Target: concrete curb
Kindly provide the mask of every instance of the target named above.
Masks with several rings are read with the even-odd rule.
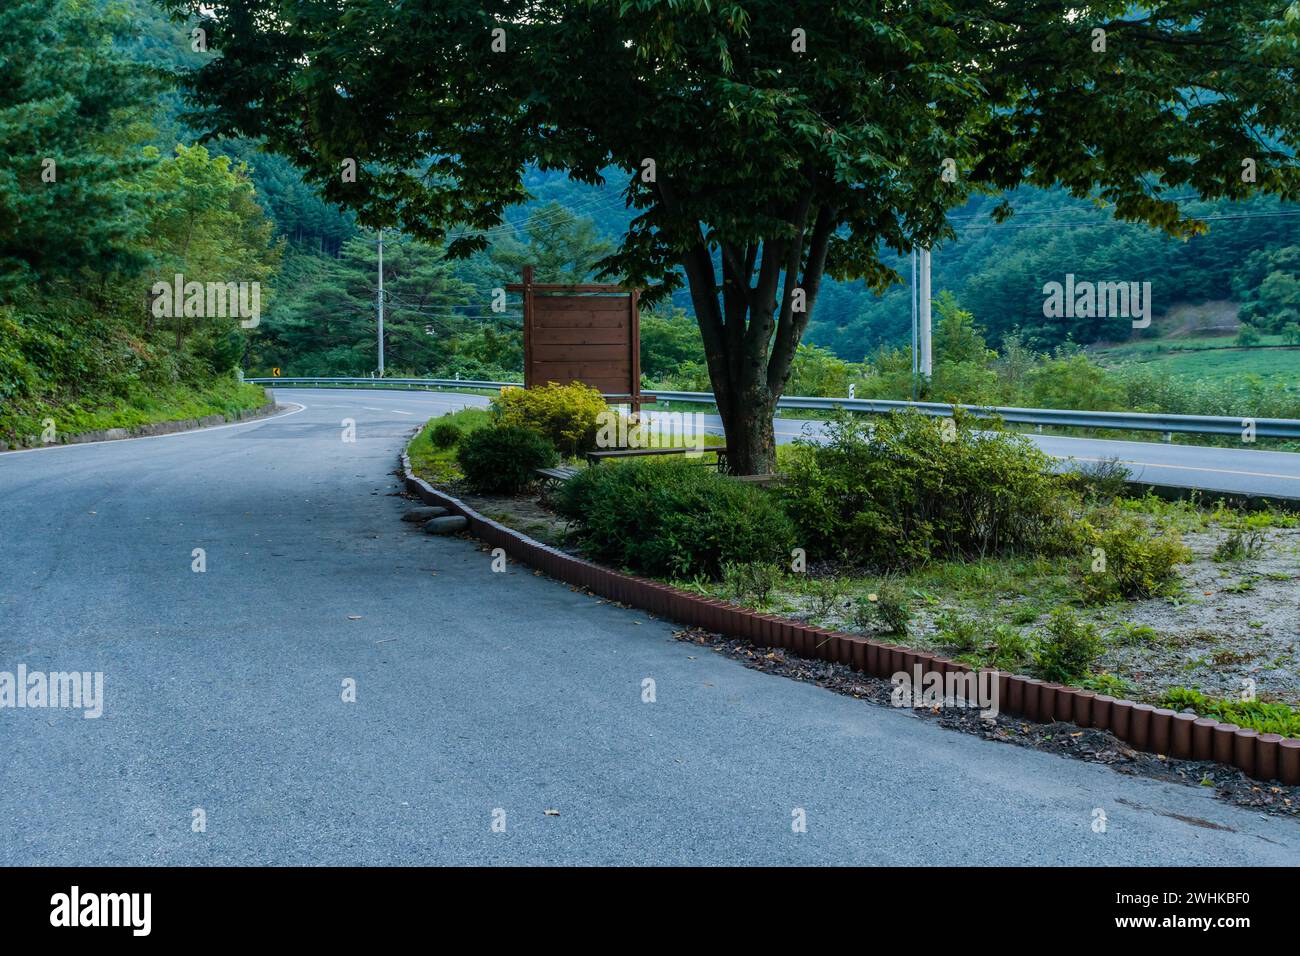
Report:
[[[281,406],[277,405],[270,389],[263,389],[269,403],[256,409],[241,411],[232,416],[216,414],[199,418],[153,423],[125,428],[116,428],[93,431],[65,437],[50,445],[65,445],[112,441],[143,437],[148,437],[202,429],[264,417],[276,412]],[[45,447],[40,444],[28,446],[10,446],[0,441],[0,452]]]
[[[765,646],[782,648],[801,656],[843,663],[877,678],[888,679],[895,673],[920,666],[923,673],[972,673],[969,665],[858,635],[834,632],[707,598],[637,576],[621,573],[544,545],[522,533],[484,517],[458,499],[437,490],[412,473],[407,454],[400,455],[405,489],[428,504],[441,506],[467,519],[468,532],[493,547],[502,547],[509,556],[562,581],[620,603],[629,604],[668,619]],[[1136,749],[1192,760],[1212,760],[1230,765],[1257,779],[1279,779],[1284,785],[1300,785],[1300,740],[1264,733],[1208,718],[1195,718],[1166,709],[996,671],[988,671],[999,686],[1000,711],[1038,721],[1063,721],[1107,731]]]

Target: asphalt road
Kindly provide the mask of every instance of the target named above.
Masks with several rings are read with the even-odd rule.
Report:
[[[745,668],[704,649],[674,642],[670,625],[598,601],[516,565],[499,575],[473,541],[430,537],[398,518],[408,504],[395,495],[394,456],[418,421],[461,398],[408,393],[286,391],[281,398],[307,407],[272,419],[181,435],[0,454],[0,671],[102,671],[104,715],[89,721],[71,709],[0,709],[0,864],[736,863],[985,864],[1295,864],[1300,858],[1300,824],[1225,805],[1203,789],[1167,784],[943,730],[931,722]],[[642,703],[642,681],[656,681],[656,703]],[[356,443],[342,441],[344,418],[356,419]],[[192,571],[195,547],[206,552],[206,572]],[[806,813],[806,833],[791,831],[796,809]],[[356,681],[356,702],[341,700],[346,680]],[[504,811],[505,832],[492,830],[496,810]],[[206,830],[195,833],[195,809],[205,814]]]

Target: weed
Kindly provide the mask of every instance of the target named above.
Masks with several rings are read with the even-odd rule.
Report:
[[[1222,592],[1235,594],[1246,593],[1255,590],[1255,583],[1259,578],[1247,577],[1234,584],[1225,586],[1221,590]]]
[[[1265,733],[1276,733],[1291,737],[1300,737],[1300,713],[1285,704],[1260,701],[1236,701],[1228,699],[1209,697],[1193,689],[1178,687],[1167,691],[1162,701],[1162,705],[1178,710],[1189,709],[1202,716],[1211,717]]]
[[[987,664],[999,670],[1010,671],[1018,671],[1031,661],[1033,656],[1033,644],[1023,633],[1008,625],[1000,624],[995,626],[989,638],[984,656]]]
[[[806,594],[812,599],[812,616],[816,618],[824,617],[832,611],[844,597],[847,589],[846,581],[834,576],[825,576],[816,578],[810,578],[807,583]]]
[[[742,603],[751,602],[761,608],[766,606],[773,591],[784,579],[784,570],[780,565],[769,562],[727,562],[722,565],[723,586],[729,596]]]
[[[872,628],[878,625],[886,633],[898,635],[908,634],[911,617],[910,606],[901,587],[893,579],[886,579],[881,582],[876,591],[859,599],[854,618],[855,625],[862,629]]]
[[[1072,472],[1068,474],[1067,481],[1084,495],[1089,501],[1113,501],[1124,493],[1132,476],[1130,470],[1117,459],[1112,457],[1095,462],[1083,462]]]
[[[1040,608],[1035,605],[1028,604],[1018,606],[1012,610],[1010,618],[1011,624],[1021,626],[1033,623],[1041,616],[1042,612]]]
[[[1039,640],[1035,656],[1040,675],[1046,680],[1062,683],[1068,683],[1085,677],[1103,651],[1104,646],[1093,624],[1081,621],[1074,613],[1066,609],[1057,609],[1050,615],[1044,635]]]
[[[1135,625],[1130,622],[1124,622],[1119,625],[1118,629],[1109,635],[1112,643],[1126,645],[1134,645],[1150,643],[1156,641],[1160,635],[1152,628],[1145,625]]]
[[[1136,691],[1136,687],[1130,682],[1116,675],[1109,673],[1102,673],[1089,676],[1077,682],[1077,686],[1119,699],[1131,697]]]
[[[975,621],[951,611],[944,611],[935,620],[939,632],[940,644],[964,652],[975,651],[979,644],[979,626]]]
[[[1234,528],[1215,548],[1212,558],[1215,562],[1223,563],[1228,562],[1237,563],[1258,558],[1266,549],[1266,536],[1264,531],[1257,529],[1243,530]]]

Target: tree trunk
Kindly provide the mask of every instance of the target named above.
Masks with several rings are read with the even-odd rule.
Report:
[[[735,475],[764,475],[776,472],[776,450],[774,427],[775,398],[769,395],[742,399],[730,408],[730,414],[724,417],[724,430],[728,445],[728,469]]]
[[[790,376],[793,360],[814,305],[825,268],[829,243],[836,225],[836,210],[830,206],[814,206],[810,177],[810,189],[791,203],[782,218],[791,226],[785,235],[743,244],[720,242],[723,281],[720,288],[705,231],[696,222],[681,247],[681,260],[701,332],[710,378],[728,445],[729,469],[736,475],[772,474],[777,464],[773,420],[777,402]],[[676,206],[671,186],[661,178],[657,187],[664,206],[671,214]]]

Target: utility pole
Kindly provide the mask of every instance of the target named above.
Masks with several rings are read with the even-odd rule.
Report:
[[[919,252],[920,266],[920,276],[918,288],[919,306],[918,328],[919,346],[920,374],[927,381],[931,378],[932,372],[931,275],[931,256],[929,248],[921,248]]]
[[[918,277],[917,251],[914,245],[911,254],[911,281],[910,286],[911,320],[911,395],[912,402],[917,400],[917,379],[919,372],[919,359],[918,350],[919,340],[918,317],[918,294],[917,285]]]
[[[381,379],[384,375],[385,366],[384,345],[384,303],[383,280],[383,232],[381,228],[378,233],[378,272],[377,315],[378,374]]]

